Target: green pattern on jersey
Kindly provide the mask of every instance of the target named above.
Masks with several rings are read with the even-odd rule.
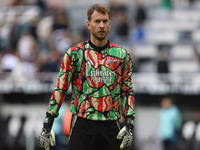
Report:
[[[59,77],[48,107],[47,113],[49,113],[57,117],[60,107],[65,97],[70,84],[72,83],[71,112],[81,117],[93,120],[115,120],[119,119],[121,114],[119,109],[122,109],[123,116],[131,115],[135,114],[134,98],[133,94],[134,94],[132,86],[132,64],[130,56],[128,52],[123,48],[111,42],[108,42],[107,46],[100,50],[92,45],[88,40],[86,42],[78,44],[73,47],[69,48],[63,58],[60,69]]]

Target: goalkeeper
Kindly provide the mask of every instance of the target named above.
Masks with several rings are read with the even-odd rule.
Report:
[[[59,110],[66,95],[70,84],[72,84],[72,92],[70,109],[72,113],[72,117],[69,141],[69,150],[116,150],[123,149],[127,150],[130,149],[133,141],[133,133],[135,113],[134,98],[134,94],[132,84],[132,72],[133,70],[130,56],[127,50],[120,46],[109,41],[107,36],[110,28],[110,11],[106,6],[99,4],[94,4],[87,10],[87,27],[90,32],[90,40],[78,44],[68,49],[63,58],[60,69],[58,80],[51,98],[49,104],[44,121],[42,131],[39,137],[39,145],[46,150],[48,150],[50,145],[56,145],[53,134],[52,125],[54,120],[58,115]],[[120,130],[118,121],[121,113],[125,119],[125,126]]]

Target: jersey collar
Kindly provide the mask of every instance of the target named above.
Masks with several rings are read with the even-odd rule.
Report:
[[[89,43],[91,47],[95,50],[101,51],[104,50],[109,47],[110,43],[110,41],[108,40],[106,45],[102,46],[104,47],[99,47],[95,45],[89,40]]]

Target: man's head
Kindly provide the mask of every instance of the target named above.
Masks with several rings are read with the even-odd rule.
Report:
[[[94,4],[88,9],[87,14],[88,19],[87,23],[87,27],[90,32],[91,36],[91,40],[94,41],[107,41],[107,37],[110,27],[110,10],[105,6],[101,4]]]
[[[87,18],[89,22],[91,19],[91,17],[93,13],[95,10],[100,13],[104,14],[108,14],[110,20],[110,10],[105,6],[101,4],[95,4],[93,5],[88,9],[87,14]]]
[[[162,108],[167,109],[172,106],[172,99],[170,97],[166,97],[164,98],[163,98],[161,102],[161,106]]]

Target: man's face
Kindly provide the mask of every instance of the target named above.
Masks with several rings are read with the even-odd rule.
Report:
[[[170,99],[168,98],[164,98],[161,102],[161,104],[162,108],[167,109],[172,105],[172,103]]]
[[[99,12],[95,10],[91,16],[91,20],[89,21],[87,21],[87,27],[89,31],[90,29],[91,37],[92,38],[93,38],[97,40],[102,40],[106,39],[110,28],[110,22],[108,13],[104,14],[100,13]]]

